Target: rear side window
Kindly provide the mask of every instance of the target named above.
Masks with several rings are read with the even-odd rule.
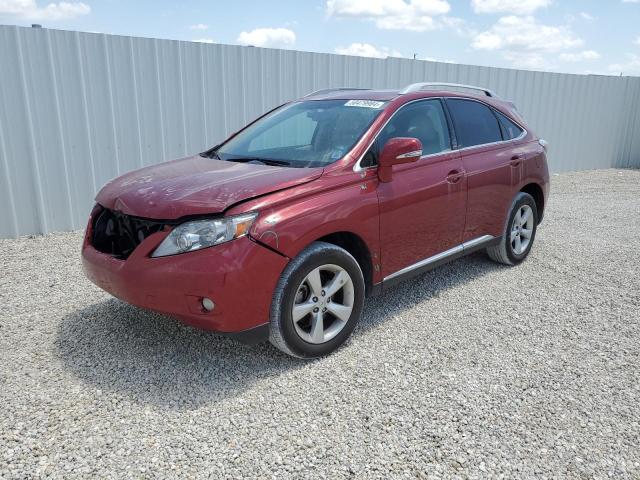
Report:
[[[479,102],[470,100],[458,99],[447,99],[447,103],[453,120],[459,147],[463,148],[502,141],[502,136],[500,127],[497,118],[489,107]]]
[[[521,128],[506,116],[498,111],[495,112],[502,126],[504,134],[504,140],[510,140],[519,137],[523,133],[523,129]]]

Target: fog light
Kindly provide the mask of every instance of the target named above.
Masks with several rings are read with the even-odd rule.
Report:
[[[213,310],[215,306],[214,302],[211,299],[204,297],[201,302],[202,303],[202,307],[207,311],[211,311]]]

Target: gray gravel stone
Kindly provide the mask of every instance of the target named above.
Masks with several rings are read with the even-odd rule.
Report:
[[[477,254],[443,267],[367,301],[363,321],[346,347],[327,358],[306,362],[284,356],[268,344],[252,347],[181,325],[171,319],[131,307],[98,290],[83,277],[79,258],[80,232],[0,241],[0,478],[142,478],[160,477],[203,478],[512,478],[517,477],[640,478],[640,171],[604,171],[554,175],[551,201],[530,258],[517,268],[502,267]]]

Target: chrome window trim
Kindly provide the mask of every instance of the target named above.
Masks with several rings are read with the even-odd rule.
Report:
[[[468,241],[415,263],[393,273],[383,278],[383,282],[388,281],[417,269],[424,267],[459,253],[464,253],[465,250],[487,243],[495,239],[495,237],[491,235],[485,235]]]
[[[483,144],[475,145],[468,147],[459,148],[454,151],[466,151],[477,148],[497,145],[506,144],[517,141],[522,140],[527,135],[527,131],[523,129],[523,133],[518,137],[509,140],[505,140]]]
[[[512,139],[475,145],[467,147],[457,148],[456,151],[466,151],[472,149],[496,145],[505,144],[521,140],[521,139],[525,138],[528,132],[521,124],[515,121],[508,116],[507,116],[510,120],[514,122],[518,127],[522,129],[522,133],[517,137]],[[441,97],[444,99],[464,100],[473,101],[481,104],[493,110],[496,108],[478,99],[471,98],[465,97]],[[497,117],[496,120],[500,128],[500,123]],[[502,128],[499,129],[502,131]],[[452,120],[453,123],[453,117]],[[455,124],[454,127],[455,130]]]
[[[380,128],[377,134],[367,146],[363,153],[356,162],[353,167],[353,172],[359,172],[370,169],[377,168],[377,165],[362,167],[360,165],[364,157],[386,126],[395,116],[399,112],[406,106],[416,102],[432,100],[460,99],[478,102],[494,110],[494,107],[478,99],[466,97],[447,97],[428,97],[412,100],[404,104],[389,117],[385,123]],[[446,150],[432,154],[422,156],[420,160],[442,154],[455,151],[466,151],[477,148],[510,143],[519,141],[526,137],[528,132],[519,122],[515,121],[509,116],[507,117],[511,120],[523,130],[520,136],[512,139],[460,148]]]
[[[371,147],[375,142],[380,134],[391,120],[403,109],[407,106],[411,104],[423,101],[434,100],[439,100],[444,97],[426,97],[424,98],[415,99],[405,103],[392,114],[385,122],[380,128],[376,135],[367,146],[363,153],[359,158],[353,167],[353,171],[356,172],[379,167],[377,165],[366,167],[361,167],[360,164],[362,160]],[[420,160],[428,157],[454,151],[450,149],[438,153],[421,156]],[[449,128],[448,124],[446,128]]]

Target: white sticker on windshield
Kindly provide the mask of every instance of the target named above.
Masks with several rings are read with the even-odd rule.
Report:
[[[345,103],[345,106],[350,107],[360,107],[378,109],[383,106],[385,102],[380,101],[366,100],[350,100]]]

